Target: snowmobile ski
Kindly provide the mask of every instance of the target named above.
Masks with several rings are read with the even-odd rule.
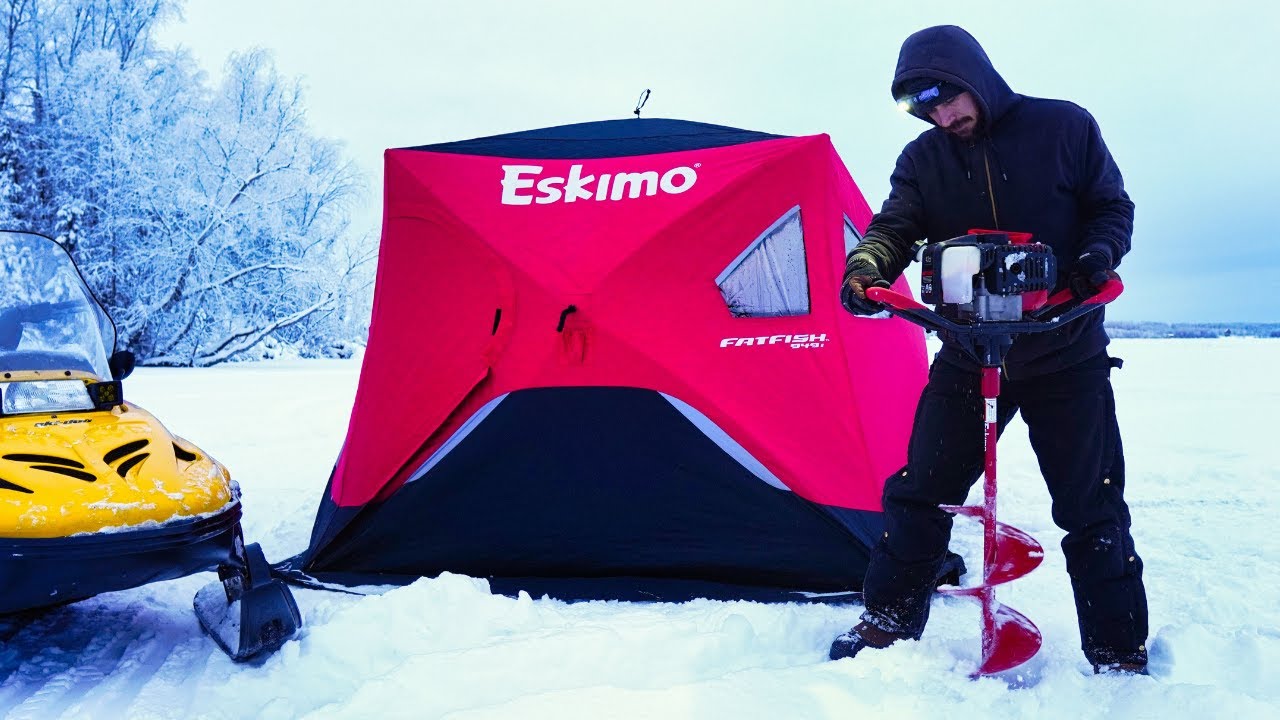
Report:
[[[273,576],[260,546],[256,543],[244,547],[241,540],[242,562],[237,565],[222,565],[218,570],[220,581],[205,586],[195,596],[194,609],[202,628],[234,662],[245,662],[265,652],[274,651],[296,634],[302,623],[300,612],[288,587]]]

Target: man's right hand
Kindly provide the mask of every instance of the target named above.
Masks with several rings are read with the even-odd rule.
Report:
[[[866,290],[872,287],[890,288],[890,284],[884,279],[879,270],[872,262],[855,258],[847,265],[841,290],[841,301],[845,309],[852,314],[862,316],[876,314],[884,310],[884,305],[867,299]]]

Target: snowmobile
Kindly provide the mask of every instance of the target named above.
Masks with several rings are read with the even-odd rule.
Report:
[[[216,569],[221,579],[198,592],[194,608],[203,628],[233,660],[242,661],[274,650],[295,634],[302,620],[288,587],[272,577],[259,545],[243,543],[240,490],[224,467],[194,444],[172,434],[151,414],[124,399],[121,382],[134,368],[133,354],[115,350],[115,326],[86,286],[68,251],[52,240],[34,233],[0,231],[0,614],[21,613],[78,601],[100,594]]]

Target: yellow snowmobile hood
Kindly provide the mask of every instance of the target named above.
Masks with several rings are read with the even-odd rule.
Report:
[[[218,512],[239,497],[226,469],[198,448],[168,432],[156,418],[137,406],[124,402],[110,410],[0,416],[0,538],[48,538],[159,525],[174,520]]]

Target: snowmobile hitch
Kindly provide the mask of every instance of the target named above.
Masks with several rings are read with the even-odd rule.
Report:
[[[243,662],[276,650],[297,633],[302,623],[301,614],[287,585],[275,578],[259,544],[244,545],[243,538],[237,534],[233,558],[218,568],[219,582],[208,584],[197,593],[194,600],[194,609],[202,628],[234,662]]]
[[[984,502],[978,506],[941,506],[946,511],[979,519],[984,526],[982,583],[978,586],[939,590],[945,594],[974,597],[982,604],[982,660],[973,677],[996,674],[1023,664],[1037,653],[1042,643],[1041,633],[1028,618],[995,600],[995,587],[1021,577],[1035,569],[1043,561],[1043,548],[1032,536],[996,520],[997,461],[996,450],[998,432],[997,413],[1001,365],[1016,335],[1053,330],[1114,300],[1124,289],[1118,277],[1104,284],[1096,295],[1082,300],[1066,289],[1047,297],[1043,305],[1023,314],[1022,294],[1043,291],[1046,284],[990,293],[986,300],[1000,295],[990,306],[1007,315],[1009,306],[1016,307],[1017,320],[991,320],[983,315],[989,304],[979,301],[990,290],[979,267],[970,277],[960,277],[961,282],[973,284],[965,290],[966,304],[944,302],[942,293],[933,294],[939,307],[954,317],[948,317],[907,296],[887,288],[871,287],[866,294],[868,299],[884,304],[888,312],[929,330],[947,333],[961,344],[981,366],[981,393],[984,403]],[[1054,277],[1052,253],[1046,253],[1040,275],[1044,278]],[[985,254],[992,243],[973,242],[970,235],[965,244],[980,247]],[[1002,305],[1011,296],[1017,304]]]

